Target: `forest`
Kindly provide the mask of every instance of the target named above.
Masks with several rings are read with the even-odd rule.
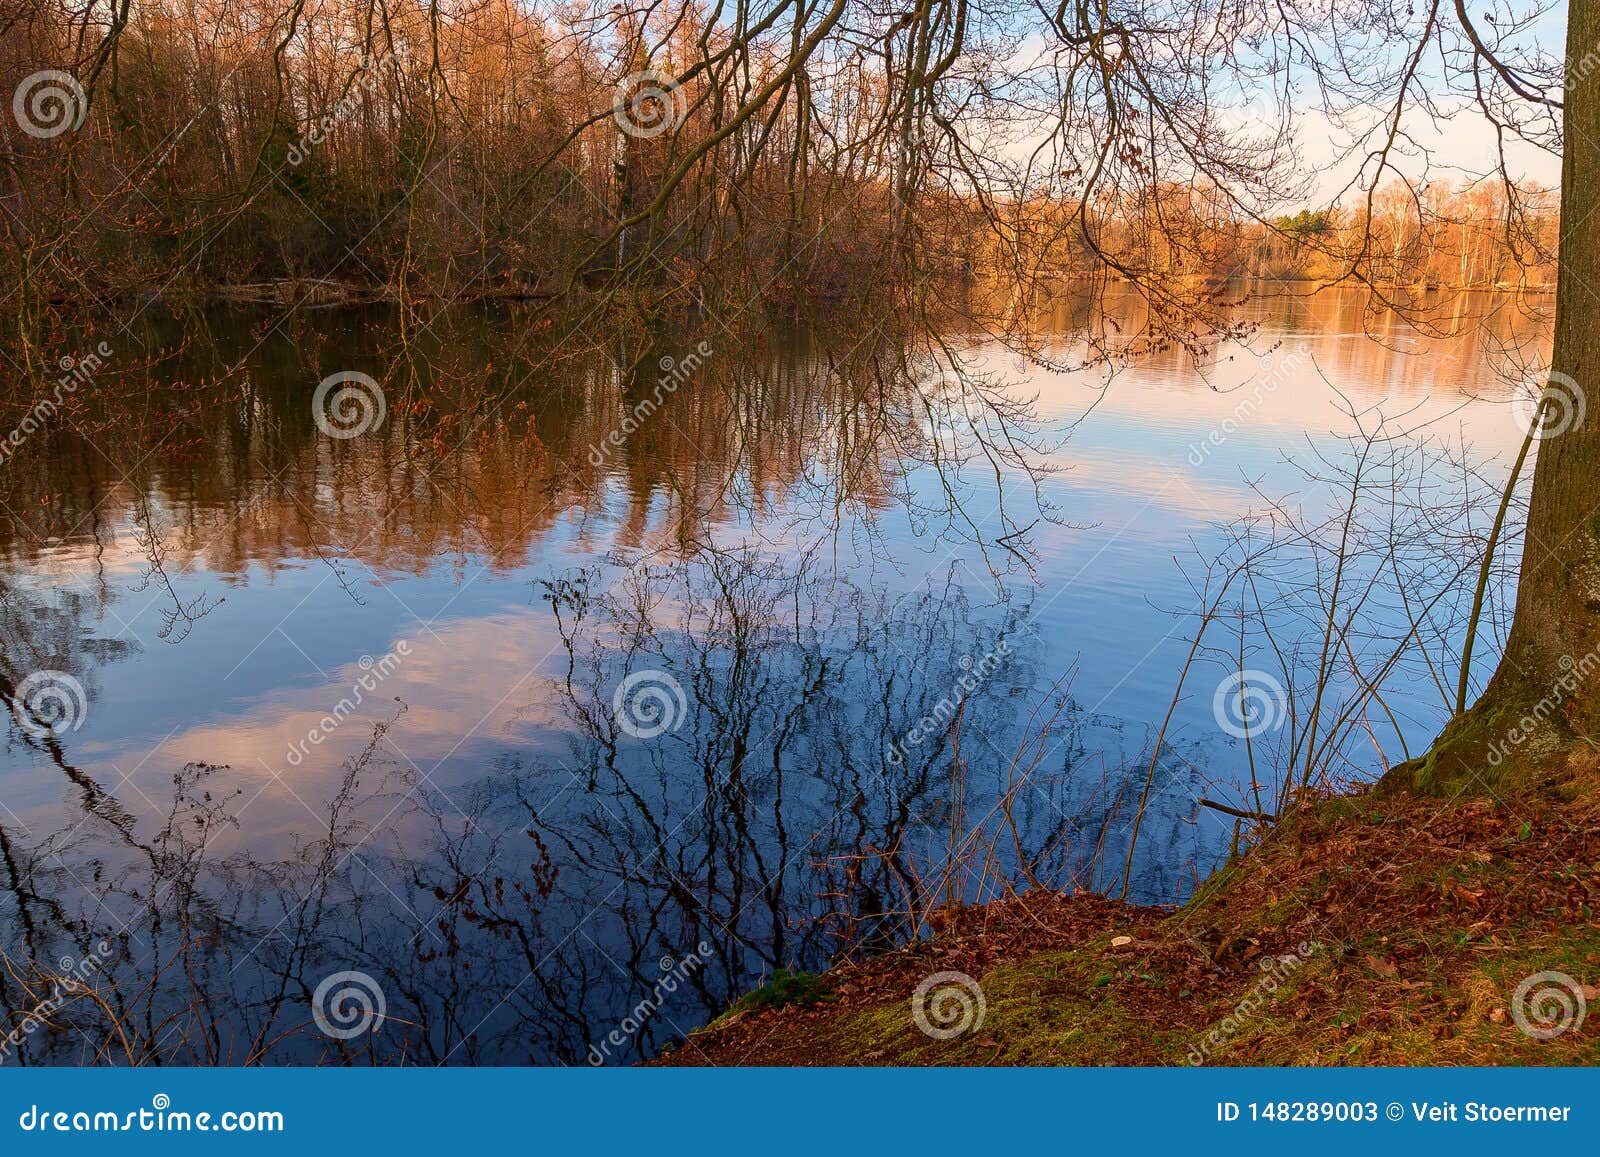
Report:
[[[0,1067],[977,1066],[1594,1066],[1600,845],[1600,435],[1587,394],[1600,352],[1600,1],[1288,0],[14,0],[0,20],[0,602]]]

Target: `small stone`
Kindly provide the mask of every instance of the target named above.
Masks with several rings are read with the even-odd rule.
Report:
[[[1118,948],[1126,946],[1133,943],[1133,936],[1122,935],[1112,938],[1111,945],[1112,948]]]

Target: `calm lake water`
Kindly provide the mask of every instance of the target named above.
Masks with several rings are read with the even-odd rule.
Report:
[[[80,1001],[3,1053],[4,1063],[236,1062],[627,1063],[653,1054],[780,968],[812,969],[904,940],[907,908],[1025,883],[1019,855],[1045,885],[1122,890],[1133,811],[1148,779],[1151,795],[1126,882],[1132,899],[1176,903],[1225,857],[1239,825],[1199,798],[1255,809],[1250,750],[1219,716],[1214,689],[1242,665],[1224,643],[1201,652],[1155,751],[1194,634],[1201,561],[1225,548],[1227,524],[1275,499],[1311,516],[1338,495],[1305,473],[1345,461],[1344,435],[1382,412],[1500,479],[1522,436],[1491,354],[1501,338],[1540,344],[1541,322],[1489,298],[1467,302],[1439,337],[1419,334],[1350,293],[1247,306],[1256,331],[1195,361],[1181,349],[1060,374],[1043,365],[1081,361],[1083,302],[1066,301],[1042,327],[1036,358],[957,338],[976,372],[1011,399],[1032,399],[1039,476],[973,452],[993,413],[874,399],[833,337],[782,335],[736,345],[713,321],[663,340],[605,346],[525,383],[495,409],[465,366],[516,381],[516,317],[437,320],[427,375],[394,359],[392,322],[380,315],[326,311],[287,327],[239,313],[134,381],[116,378],[116,352],[82,396],[126,416],[89,438],[39,434],[4,465],[3,663],[8,696],[38,692],[47,673],[66,718],[13,717],[0,771],[0,946],[13,963],[0,995],[14,1025],[49,996],[27,969],[87,974],[129,1027],[120,1037]],[[1428,741],[1446,708],[1425,668],[1405,668],[1386,684],[1387,732],[1344,758],[1354,779]],[[332,437],[313,420],[313,391],[334,371],[361,371],[382,384],[385,419],[356,437]],[[992,856],[972,853],[974,834],[998,835],[1001,799],[1015,822]],[[1449,489],[1453,467],[1438,457],[1421,482]],[[424,414],[407,382],[453,400]],[[184,392],[230,366],[226,393]],[[648,399],[638,430],[609,438]],[[1493,613],[1477,667],[1495,657]]]

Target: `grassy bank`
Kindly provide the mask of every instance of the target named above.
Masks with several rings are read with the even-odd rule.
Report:
[[[658,1063],[777,1065],[1584,1064],[1600,1064],[1600,1006],[1558,1035],[1542,1040],[1518,1026],[1561,1015],[1557,1004],[1513,999],[1522,980],[1541,971],[1568,974],[1580,987],[1566,999],[1600,1003],[1600,827],[1594,798],[1495,803],[1370,795],[1318,802],[1212,879],[1189,903],[1175,910],[1132,907],[1099,897],[1036,892],[977,908],[949,912],[933,939],[813,978],[791,978],[747,997]],[[913,994],[928,977],[941,972],[965,973],[980,988],[985,1012],[977,1024],[975,993],[942,1005],[959,1034],[941,1040],[921,1030],[913,1019]],[[939,1028],[937,1000],[928,1021]]]

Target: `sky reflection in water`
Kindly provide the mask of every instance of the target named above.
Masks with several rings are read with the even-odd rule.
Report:
[[[1004,569],[938,512],[944,480],[926,466],[903,472],[862,449],[843,400],[807,388],[822,358],[799,342],[737,412],[683,390],[656,422],[595,468],[589,453],[623,411],[604,359],[529,402],[530,437],[497,427],[468,436],[459,453],[422,453],[402,418],[348,443],[319,436],[304,408],[316,376],[291,350],[268,348],[251,365],[260,392],[205,443],[146,447],[138,485],[87,450],[11,483],[7,505],[30,513],[6,543],[4,630],[8,680],[48,666],[80,677],[90,698],[81,726],[45,742],[13,728],[3,765],[4,949],[16,960],[83,954],[102,935],[116,946],[105,976],[129,1001],[160,1009],[149,1048],[166,1059],[583,1063],[647,994],[663,1003],[601,1057],[633,1061],[712,1015],[776,966],[820,968],[839,951],[868,951],[904,939],[903,897],[937,881],[955,828],[984,825],[1009,787],[1019,827],[1052,883],[1114,887],[1121,877],[1130,809],[1187,651],[1196,599],[1178,560],[1203,556],[1262,493],[1323,501],[1285,457],[1352,425],[1342,409],[1376,406],[1488,458],[1507,459],[1521,438],[1474,325],[1446,339],[1419,337],[1346,295],[1260,307],[1261,331],[1197,367],[1177,350],[1120,369],[1054,376],[994,346],[976,350],[976,367],[1036,399],[1055,470],[1040,487],[1055,522],[1016,513],[1029,488],[1008,472],[1012,518],[1031,527],[1032,569]],[[1210,692],[1228,668],[1207,658],[1173,714],[1129,889],[1149,902],[1178,901],[1225,855],[1235,823],[1195,802],[1200,793],[1243,803],[1242,746],[1218,729]],[[373,975],[392,1019],[378,1033],[344,1043],[316,1031],[308,1011],[318,980],[344,969]],[[615,689],[632,674],[654,679],[667,727],[643,740],[618,724]],[[956,482],[983,536],[1001,535],[993,476],[972,465]],[[1390,700],[1415,745],[1440,724],[1438,697],[1419,685]],[[31,1037],[21,1055],[34,1061],[89,1060],[86,1032]],[[943,882],[970,900],[1017,876],[1005,862]],[[215,605],[175,641],[158,637],[173,598]],[[971,685],[956,738],[917,722]],[[141,502],[173,589],[151,581]],[[0,1003],[26,1010],[29,994],[8,979]],[[1070,361],[1078,346],[1064,335],[1040,351]],[[692,545],[683,531],[686,508],[706,514]],[[952,749],[958,742],[965,772],[952,788]]]

